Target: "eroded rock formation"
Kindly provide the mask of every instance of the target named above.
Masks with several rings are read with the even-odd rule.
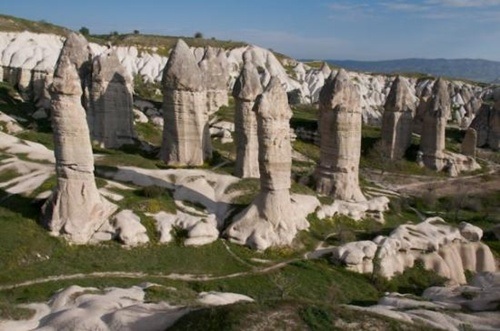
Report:
[[[208,126],[207,96],[202,73],[192,52],[184,41],[179,39],[171,54],[163,75],[162,83],[164,92],[163,112],[164,116],[164,124],[161,157],[169,166],[198,166],[203,165],[204,161],[211,157],[212,151]]]
[[[244,66],[234,86],[233,95],[235,102],[235,125],[237,152],[236,158],[235,175],[243,178],[252,177],[259,178],[259,172],[258,153],[259,147],[257,133],[257,123],[256,114],[253,110],[256,98],[262,93],[263,89],[260,81],[260,77],[256,67],[251,63],[251,55],[248,51],[244,53]]]
[[[447,164],[444,157],[445,145],[445,132],[447,121],[450,115],[450,101],[447,82],[440,78],[434,83],[433,90],[433,95],[423,116],[423,121],[420,148],[423,154],[423,161],[425,166],[431,169],[439,171],[443,169]]]
[[[52,105],[52,123],[54,135],[57,178],[57,187],[42,209],[43,214],[42,218],[45,225],[56,235],[63,235],[73,242],[78,243],[87,243],[100,226],[104,224],[112,213],[116,210],[115,206],[100,196],[96,186],[93,171],[93,157],[85,111],[81,103],[82,91],[82,82],[80,77],[85,76],[89,69],[89,54],[87,42],[81,35],[70,34],[65,43],[58,60],[51,89]]]
[[[205,84],[207,91],[207,106],[209,115],[214,113],[222,106],[228,106],[228,88],[227,84],[229,73],[228,63],[227,58],[223,50],[220,50],[218,54],[215,49],[211,47],[207,47],[205,54],[199,65],[204,75]]]
[[[90,106],[87,115],[92,138],[96,142],[103,147],[108,148],[117,148],[125,144],[130,144],[134,143],[135,134],[133,126],[133,101],[132,97],[133,89],[133,85],[132,78],[120,63],[116,52],[112,50],[108,50],[94,59],[92,67],[92,79],[90,91]]]
[[[381,146],[383,155],[392,160],[397,160],[402,158],[407,148],[411,145],[412,129],[412,123],[416,108],[415,98],[410,88],[406,79],[399,76],[394,80],[384,108],[381,133]]]
[[[461,147],[461,153],[467,156],[474,157],[476,156],[477,134],[476,130],[472,128],[468,128],[466,132],[464,139],[462,142]]]
[[[320,160],[315,172],[317,192],[323,194],[331,196],[336,199],[348,201],[362,201],[366,200],[360,189],[358,176],[361,147],[361,129],[362,121],[359,103],[360,97],[349,76],[342,68],[334,78],[332,74],[326,82],[320,93],[320,109],[318,122],[320,135]]]
[[[465,270],[476,272],[494,272],[496,268],[496,263],[493,255],[488,246],[480,242],[482,230],[470,224],[461,224],[459,228],[448,225],[444,220],[438,217],[432,217],[419,224],[407,224],[397,227],[388,237],[380,236],[371,241],[352,242],[334,249],[333,254],[334,260],[344,262],[348,269],[362,273],[373,273],[389,279],[405,270],[414,266],[416,262],[421,262],[425,269],[431,270],[448,279],[455,284],[466,284]]]
[[[277,78],[273,77],[256,105],[258,129],[260,180],[260,192],[250,206],[236,216],[232,224],[226,229],[225,234],[231,241],[261,250],[271,246],[281,246],[290,244],[299,230],[307,229],[308,225],[304,214],[298,211],[292,202],[289,191],[291,184],[291,150],[289,121],[292,115],[287,100],[287,95]]]

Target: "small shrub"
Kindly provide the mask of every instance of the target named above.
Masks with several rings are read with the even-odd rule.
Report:
[[[197,32],[194,34],[194,38],[201,39],[203,38],[203,34],[201,32]]]
[[[161,196],[166,193],[166,192],[165,188],[154,185],[150,185],[152,186],[147,186],[141,189],[140,194],[141,195],[148,198],[156,198]]]

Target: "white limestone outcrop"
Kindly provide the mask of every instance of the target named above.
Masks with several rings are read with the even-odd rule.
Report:
[[[373,273],[389,279],[399,273],[403,273],[405,269],[413,267],[418,260],[426,269],[434,271],[440,275],[449,279],[451,284],[466,284],[465,270],[476,272],[494,272],[497,268],[495,260],[489,247],[479,241],[481,232],[473,225],[461,224],[459,229],[449,225],[439,217],[432,217],[416,225],[408,224],[399,226],[388,236],[379,236],[372,241],[378,247],[373,255],[373,245],[366,242],[350,243],[334,249],[333,254],[333,260],[345,263],[348,269],[362,273]]]
[[[497,311],[500,294],[500,273],[481,273],[476,275],[469,285],[446,287],[431,287],[425,290],[421,297],[396,293],[388,293],[378,301],[377,305],[366,307],[346,306],[360,312],[368,312],[378,314],[393,319],[416,325],[421,328],[426,327],[445,330],[460,331],[468,328],[476,330],[494,331],[500,329],[500,316]]]
[[[50,108],[50,98],[47,92],[58,55],[65,38],[57,35],[26,32],[0,32],[0,76],[14,85],[18,85],[23,94],[36,101],[37,107]],[[320,91],[331,70],[325,63],[320,69],[314,69],[302,63],[294,61],[279,61],[271,51],[257,46],[245,46],[227,50],[219,50],[218,56],[223,62],[227,61],[227,75],[228,88],[230,91],[243,66],[243,53],[250,49],[253,54],[253,63],[261,72],[263,83],[267,84],[271,76],[278,76],[287,91],[298,96],[300,103],[314,103],[318,101]],[[382,118],[381,110],[386,101],[394,77],[374,74],[351,72],[353,82],[361,96],[360,100],[364,123],[380,126]],[[140,52],[136,46],[120,46],[114,48],[121,63],[131,76],[139,75],[147,82],[160,82],[168,57],[157,54],[156,48],[141,47]],[[470,122],[480,106],[483,88],[459,81],[453,81],[449,96],[456,114]],[[420,97],[422,91],[431,80],[410,78],[410,86],[416,97]],[[91,43],[90,47],[95,57],[105,51],[106,47]],[[191,49],[197,61],[201,60],[205,51],[199,47]],[[296,65],[289,76],[283,65]]]

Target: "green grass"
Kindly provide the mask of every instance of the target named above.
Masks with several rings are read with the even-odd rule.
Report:
[[[317,106],[311,105],[297,105],[292,107],[293,115],[290,121],[290,126],[295,129],[301,127],[311,131],[316,131],[318,128],[317,122],[319,110],[318,110]]]
[[[47,22],[43,20],[37,21],[33,21],[7,15],[0,15],[0,31],[13,32],[29,31],[37,33],[49,33],[66,36],[70,30]]]
[[[162,130],[158,127],[153,124],[148,122],[148,123],[135,123],[135,129],[137,133],[140,140],[145,141],[156,147],[160,147],[162,142]]]
[[[222,121],[234,122],[235,116],[235,102],[233,97],[229,95],[228,101],[228,105],[226,106],[221,106],[219,109],[213,116],[218,118],[221,122]]]

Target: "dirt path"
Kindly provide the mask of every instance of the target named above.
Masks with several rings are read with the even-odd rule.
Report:
[[[188,281],[210,281],[242,277],[250,275],[263,274],[275,270],[280,269],[292,263],[301,260],[299,259],[294,259],[282,262],[266,267],[249,271],[220,276],[195,275],[189,274],[176,274],[174,273],[166,275],[162,274],[151,274],[139,272],[122,272],[118,271],[102,272],[82,273],[67,275],[50,276],[18,283],[16,284],[4,285],[0,286],[0,291],[13,289],[28,286],[63,280],[71,280],[95,278],[118,278],[141,279],[148,277],[153,278]]]
[[[430,191],[438,197],[453,195],[457,193],[466,191],[469,194],[486,194],[486,193],[500,190],[500,166],[495,164],[490,164],[491,170],[485,173],[467,176],[453,177],[433,178],[425,176],[411,175],[406,175],[391,173],[380,174],[374,171],[367,172],[368,178],[376,184],[389,190],[397,192],[405,195],[416,196],[420,196]]]

